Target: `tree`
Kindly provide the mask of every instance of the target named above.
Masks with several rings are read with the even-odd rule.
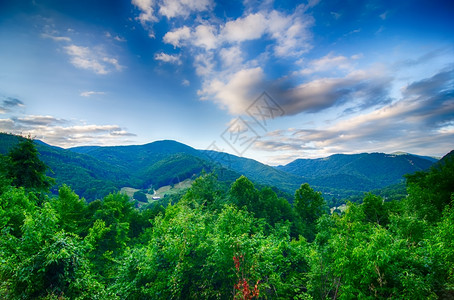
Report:
[[[76,233],[79,235],[83,235],[86,233],[89,224],[87,204],[84,199],[79,199],[79,196],[71,190],[71,188],[64,184],[59,190],[59,196],[53,199],[51,203],[54,209],[59,217],[59,226],[67,232]]]
[[[207,206],[210,206],[223,198],[223,192],[221,188],[217,179],[217,176],[213,173],[206,174],[204,173],[199,177],[192,183],[191,187],[182,198],[183,201],[193,201],[199,204],[203,204]]]
[[[303,183],[300,187],[295,193],[295,197],[294,206],[297,213],[301,218],[304,228],[304,235],[310,242],[315,238],[316,228],[316,220],[320,218],[326,211],[326,205],[324,200],[320,192],[316,192],[310,187],[308,183]]]
[[[43,161],[40,160],[38,156],[38,152],[32,138],[26,138],[13,147],[8,154],[10,161],[7,168],[8,177],[12,179],[12,184],[18,187],[23,187],[28,190],[35,190],[41,192],[48,192],[50,187],[54,184],[54,180],[46,175],[45,173],[48,168]]]
[[[133,196],[134,199],[138,201],[148,203],[148,200],[146,194],[141,191],[136,191]]]
[[[284,198],[278,198],[277,194],[269,187],[264,187],[259,193],[260,198],[259,199],[260,203],[264,210],[258,213],[257,217],[261,217],[265,218],[268,223],[272,226],[279,222],[283,222],[286,220],[293,221],[292,209],[290,203]]]
[[[253,183],[246,177],[242,175],[242,176],[235,181],[232,185],[230,192],[230,196],[234,204],[236,204],[238,208],[246,207],[249,212],[254,212],[261,211],[259,200],[259,191],[255,188]]]
[[[451,204],[451,196],[454,192],[454,156],[448,154],[443,158],[428,171],[421,171],[410,175],[406,175],[407,183],[407,191],[409,195],[405,200],[407,206],[407,210],[415,212],[417,216],[430,222],[436,222],[441,218],[442,213],[446,206]]]
[[[376,223],[383,226],[388,223],[388,211],[382,198],[378,196],[368,193],[363,200],[362,207],[367,221]]]
[[[8,177],[8,173],[9,157],[0,154],[0,195],[11,186],[11,178]]]

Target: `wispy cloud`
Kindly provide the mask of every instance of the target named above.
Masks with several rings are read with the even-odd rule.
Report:
[[[177,65],[181,64],[180,55],[176,55],[168,54],[161,52],[160,53],[156,53],[154,57],[155,59],[156,60],[161,61],[166,63],[177,64]]]
[[[289,158],[298,155],[304,157],[327,155],[338,153],[349,153],[357,151],[364,152],[392,152],[398,150],[429,155],[442,155],[452,149],[452,140],[454,140],[454,69],[448,69],[439,72],[431,77],[414,82],[403,88],[402,97],[397,101],[370,112],[343,119],[329,126],[322,128],[293,129],[276,131],[267,134],[263,140],[254,144],[256,148],[265,151],[276,149],[288,149]]]
[[[168,19],[179,17],[187,18],[191,13],[198,13],[211,10],[214,6],[214,2],[211,0],[195,0],[191,1],[181,0],[132,0],[132,4],[139,9],[140,13],[136,19],[140,21],[142,25],[149,31],[149,36],[153,38],[155,37],[153,28],[153,24],[159,21],[159,17],[165,17]]]
[[[63,147],[71,147],[81,145],[116,145],[120,144],[131,143],[130,138],[136,135],[117,125],[106,125],[84,124],[80,121],[78,122],[61,119],[46,115],[24,115],[26,116],[0,119],[0,131],[16,134],[29,134],[52,145]]]
[[[4,114],[5,113],[13,111],[18,108],[23,107],[25,106],[23,102],[20,100],[16,98],[8,97],[4,97],[0,106],[0,113]]]
[[[120,42],[124,42],[128,41],[123,37],[118,36],[120,35],[113,35],[109,32],[106,32],[105,35],[107,38],[111,38],[115,40],[116,41]]]
[[[101,51],[92,49],[88,47],[79,46],[74,44],[69,45],[63,48],[70,57],[70,61],[74,66],[78,68],[92,71],[98,74],[104,75],[109,73],[113,70],[121,71],[124,67],[120,65],[117,59],[110,57],[106,55]]]
[[[163,0],[160,5],[159,9],[159,13],[163,16],[169,18],[180,17],[186,17],[192,13],[205,11],[209,10],[214,6],[214,2],[210,0],[195,0],[191,1],[179,0]]]
[[[46,115],[25,115],[27,116],[19,117],[13,117],[12,119],[15,123],[16,125],[23,126],[49,126],[54,124],[58,124],[67,123],[67,121],[65,120],[56,118],[52,116]]]
[[[130,138],[137,135],[118,125],[112,124],[103,125],[97,124],[87,124],[81,120],[71,120],[60,118],[50,115],[27,114],[22,110],[17,109],[25,106],[24,102],[16,98],[8,97],[0,98],[1,101],[0,110],[5,110],[7,114],[2,118],[0,118],[0,132],[6,132],[14,134],[29,134],[50,144],[63,147],[68,147],[80,145],[111,145],[126,144],[131,142]],[[89,91],[84,93],[88,96],[95,94],[104,94],[101,92]]]
[[[157,19],[154,15],[154,9],[155,1],[153,0],[132,0],[132,4],[136,6],[140,11],[140,15],[136,18],[145,26],[148,22],[155,22],[158,20]]]
[[[382,20],[386,20],[389,14],[389,11],[386,11],[381,14],[379,16]]]
[[[66,36],[57,36],[46,33],[41,34],[41,37],[51,39],[56,42],[71,42],[71,38]]]
[[[81,93],[80,92],[80,96],[85,97],[89,97],[93,95],[105,95],[105,92],[97,91],[85,91]]]
[[[359,54],[348,57],[341,55],[335,55],[331,52],[323,57],[309,61],[306,68],[304,68],[301,72],[302,75],[309,75],[315,73],[323,72],[328,71],[334,71],[339,69],[344,70],[353,70],[354,60],[361,58],[361,55]]]

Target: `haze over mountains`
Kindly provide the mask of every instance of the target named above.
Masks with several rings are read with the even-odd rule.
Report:
[[[284,166],[272,167],[254,160],[229,154],[196,149],[175,141],[165,140],[142,145],[98,147],[94,146],[65,149],[36,141],[41,158],[50,168],[49,175],[56,178],[57,185],[65,183],[71,186],[75,192],[89,200],[93,200],[126,186],[137,188],[157,188],[198,176],[203,170],[216,173],[220,181],[230,183],[243,174],[257,184],[273,186],[291,195],[303,183],[307,182],[315,188],[327,194],[345,197],[354,193],[362,193],[375,189],[379,189],[403,182],[403,175],[427,169],[438,160],[430,157],[425,157],[404,153],[387,154],[381,153],[366,153],[349,155],[339,154],[317,159],[298,159]],[[20,138],[10,134],[0,134],[0,153],[6,154],[12,146],[16,144]]]

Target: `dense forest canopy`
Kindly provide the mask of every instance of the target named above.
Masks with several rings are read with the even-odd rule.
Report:
[[[7,299],[311,299],[370,299],[374,298],[429,299],[454,298],[454,159],[450,154],[430,169],[407,176],[407,195],[403,200],[384,199],[371,193],[365,194],[361,204],[348,202],[345,212],[329,214],[323,195],[308,184],[303,184],[295,191],[292,204],[269,187],[258,187],[244,175],[229,186],[217,179],[216,173],[202,173],[185,192],[136,208],[134,201],[124,194],[114,193],[89,203],[78,196],[68,185],[60,185],[58,195],[48,193],[53,181],[45,173],[46,167],[39,159],[34,143],[28,138],[13,148],[8,155],[1,156],[0,191],[0,298]]]

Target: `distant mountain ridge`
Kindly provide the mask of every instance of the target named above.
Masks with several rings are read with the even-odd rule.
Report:
[[[403,175],[429,168],[436,159],[403,153],[394,154],[374,153],[366,153],[350,155],[338,154],[318,159],[298,159],[284,166],[272,167],[254,160],[229,154],[205,150],[198,150],[184,144],[170,140],[163,140],[142,145],[124,146],[87,146],[65,149],[36,141],[37,147],[42,159],[53,171],[48,174],[56,179],[58,184],[67,183],[80,195],[89,200],[93,200],[126,186],[137,188],[157,187],[172,184],[200,175],[202,171],[215,172],[221,181],[232,182],[241,175],[245,175],[257,184],[272,186],[292,195],[302,183],[307,182],[316,189],[328,194],[343,198],[353,193],[361,193],[399,183],[403,181]],[[0,153],[6,154],[22,137],[0,133]]]
[[[438,157],[430,156],[426,156],[418,155],[406,152],[400,151],[396,151],[389,154],[392,155],[411,155],[423,158],[433,162],[436,162],[440,160],[442,158]]]
[[[428,169],[437,160],[431,157],[426,157],[403,153],[396,154],[374,153],[363,153],[359,154],[336,154],[324,158],[312,159],[297,159],[286,165],[275,167],[279,170],[303,177],[307,179],[309,184],[337,189],[344,188],[361,191],[382,188],[403,181],[406,174]]]

